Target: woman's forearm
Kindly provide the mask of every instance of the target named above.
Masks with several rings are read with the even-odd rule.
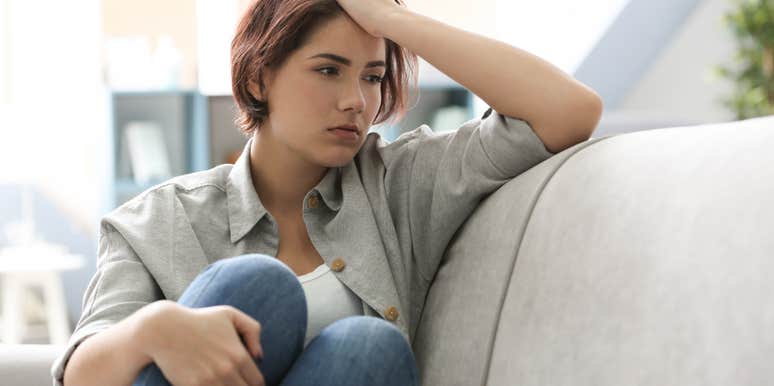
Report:
[[[148,320],[149,315],[153,309],[159,306],[154,303],[139,311],[107,329],[84,340],[72,354],[65,368],[63,385],[68,386],[126,385],[130,386],[136,379],[142,369],[153,360],[142,351],[143,340],[142,327]]]
[[[379,25],[379,34],[409,49],[478,96],[499,113],[528,121],[550,150],[560,150],[588,138],[599,121],[602,109],[601,99],[594,91],[543,59],[505,43],[456,28],[404,8],[396,7]]]

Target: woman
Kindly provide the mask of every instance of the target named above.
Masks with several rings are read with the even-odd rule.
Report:
[[[104,217],[101,226],[98,269],[85,294],[83,313],[67,351],[53,366],[54,379],[67,385],[127,384],[224,385],[417,385],[419,377],[410,347],[428,290],[448,241],[484,195],[553,154],[589,138],[601,114],[601,101],[594,92],[541,59],[509,45],[469,33],[414,13],[390,0],[257,0],[245,14],[232,45],[232,76],[234,96],[240,111],[240,127],[249,139],[237,163],[177,177],[146,191]],[[492,108],[481,118],[463,124],[456,132],[436,136],[424,125],[387,144],[368,130],[371,125],[400,115],[405,108],[406,92],[416,53],[487,102]]]

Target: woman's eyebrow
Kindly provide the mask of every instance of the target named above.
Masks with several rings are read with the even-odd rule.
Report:
[[[307,58],[307,59],[320,58],[326,58],[340,63],[349,66],[353,63],[348,59],[341,56],[329,53],[321,53]],[[366,64],[366,68],[377,67],[381,66],[382,67],[387,67],[384,61],[378,60],[380,61],[371,61]]]

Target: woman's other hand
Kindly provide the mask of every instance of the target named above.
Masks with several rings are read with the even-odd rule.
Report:
[[[246,314],[231,306],[217,306],[201,308],[189,308],[170,301],[158,301],[150,311],[140,333],[142,344],[140,348],[154,361],[169,382],[175,385],[264,385],[265,381],[254,361],[255,357],[262,358],[263,352],[260,343],[261,324]]]
[[[336,0],[339,4],[352,19],[364,30],[371,35],[378,37],[384,37],[380,31],[381,23],[388,22],[390,13],[397,12],[401,12],[406,10],[405,6],[401,5],[395,0]]]

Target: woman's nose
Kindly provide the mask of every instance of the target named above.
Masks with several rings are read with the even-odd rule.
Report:
[[[360,86],[359,81],[353,85],[355,86],[350,85],[343,93],[342,97],[340,100],[340,109],[345,111],[348,110],[352,110],[359,113],[363,111],[365,107],[365,99],[361,84]]]

